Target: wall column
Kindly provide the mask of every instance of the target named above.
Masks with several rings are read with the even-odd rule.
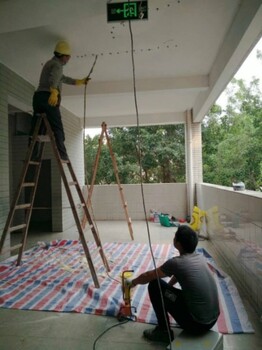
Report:
[[[202,183],[203,181],[202,153],[202,144],[201,123],[192,123],[192,111],[187,109],[186,114],[186,124],[185,133],[186,139],[185,143],[186,151],[186,172],[187,194],[187,198],[188,214],[191,215],[193,210],[193,206],[196,204],[195,185],[197,183]]]

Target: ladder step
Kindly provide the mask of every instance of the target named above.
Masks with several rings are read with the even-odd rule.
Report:
[[[15,210],[23,209],[27,209],[31,207],[31,203],[25,203],[27,204],[22,204],[15,206]]]
[[[73,181],[72,182],[68,182],[68,185],[71,186],[76,186],[77,184],[77,182]]]
[[[27,225],[25,224],[21,224],[16,226],[10,227],[8,231],[11,232],[17,231],[17,230],[25,228]]]
[[[37,137],[37,141],[42,142],[50,142],[50,137],[47,135],[38,135]]]
[[[15,245],[11,247],[5,248],[2,249],[1,254],[9,253],[10,252],[18,249],[22,247],[22,243]]]
[[[27,182],[29,183],[24,183],[23,182],[22,187],[34,187],[35,185],[35,183],[33,182]]]
[[[98,253],[103,252],[103,250],[101,246],[97,246],[96,248],[92,248],[92,251],[90,252],[92,255],[93,256],[97,254]]]
[[[40,165],[40,161],[31,160],[30,159],[29,164],[34,165]]]
[[[13,251],[22,247],[22,243],[15,245],[9,248],[10,251]]]

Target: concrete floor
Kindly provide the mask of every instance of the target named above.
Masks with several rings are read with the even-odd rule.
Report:
[[[92,350],[118,349],[133,350],[152,350],[165,349],[166,345],[147,342],[142,336],[143,330],[151,327],[150,325],[133,322],[122,324],[112,317],[106,317],[82,314],[29,311],[6,309],[0,309],[0,350]],[[248,302],[246,296],[239,290],[250,320],[255,330],[255,334],[224,335],[224,350],[256,350],[262,348],[262,324],[254,310]],[[120,242],[130,241],[129,229],[126,222],[96,222],[102,242],[122,241]],[[61,238],[70,239],[75,239],[79,236],[75,227],[67,232],[61,233],[43,233],[35,232],[28,235],[27,249],[39,241],[48,241]],[[149,230],[152,243],[171,243],[176,229],[166,228],[158,224],[149,223]],[[148,243],[148,235],[146,222],[133,222],[132,226],[136,242]],[[226,266],[220,261],[212,244],[206,240],[202,241],[198,244],[210,252],[218,265],[226,272]],[[180,329],[174,329],[175,336],[180,333]],[[19,240],[17,233],[13,238],[14,241]],[[86,238],[92,238],[89,231]]]

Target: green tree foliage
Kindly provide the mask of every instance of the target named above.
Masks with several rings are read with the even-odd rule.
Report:
[[[254,78],[248,86],[241,80],[233,79],[227,91],[228,101],[225,110],[215,104],[203,122],[202,127],[203,151],[203,173],[205,182],[232,187],[232,182],[243,181],[247,189],[257,190],[262,183],[262,100],[259,88],[259,80]],[[125,184],[144,183],[185,182],[185,166],[184,125],[170,125],[168,126],[159,126],[124,128],[113,128],[108,130],[119,173],[120,182]],[[116,182],[112,161],[107,144],[102,144],[95,184],[111,184]],[[85,141],[85,152],[88,183],[92,182],[93,168],[98,148],[99,136],[92,138],[88,137]]]
[[[209,114],[205,119],[203,123],[203,152],[204,174],[204,181],[206,182],[228,186],[232,186],[232,182],[237,181],[243,181],[247,189],[256,190],[261,186],[262,180],[262,104],[261,93],[259,89],[259,80],[254,78],[248,86],[241,80],[233,79],[227,91],[228,102],[224,111],[220,106],[214,105]]]
[[[116,161],[119,172],[120,182],[124,184],[140,183],[141,179],[144,183],[179,182],[185,182],[185,157],[184,134],[184,125],[169,125],[167,126],[160,126],[120,128],[113,128],[108,130],[110,141]],[[113,165],[107,144],[105,142],[102,146],[98,169],[95,184],[110,184],[116,182]],[[93,175],[93,169],[98,147],[99,136],[95,136],[92,140],[89,136],[85,141],[85,149],[86,163],[88,178],[88,183],[90,183]]]

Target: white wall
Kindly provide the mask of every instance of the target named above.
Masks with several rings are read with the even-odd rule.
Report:
[[[0,140],[0,210],[0,233],[2,233],[10,207],[10,181],[9,174],[10,170],[9,165],[9,144],[8,121],[8,104],[10,100],[15,101],[20,105],[22,105],[26,108],[30,108],[31,104],[31,101],[34,89],[31,85],[13,72],[1,64],[0,65]],[[8,234],[5,241],[6,248],[10,245],[10,238]],[[4,258],[6,256],[1,256],[0,259]]]
[[[61,111],[64,128],[65,136],[65,145],[73,168],[79,183],[81,190],[85,183],[85,178],[84,165],[83,158],[84,160],[83,147],[83,134],[81,120],[68,111],[62,108],[61,107]],[[62,183],[62,205],[63,231],[73,226],[75,226],[75,222],[65,189]],[[77,206],[79,215],[82,216],[82,207],[79,206],[80,202],[79,197],[76,192],[74,187],[71,186],[71,190]],[[66,165],[63,165],[69,180],[71,179]]]
[[[161,184],[143,184],[143,188],[146,211],[146,215],[148,219],[150,209],[153,209],[157,211],[170,214],[178,218],[185,218],[187,214],[186,191],[186,184],[182,183],[165,183]],[[125,220],[125,214],[120,196],[118,185],[95,185],[94,188],[92,198],[92,204],[94,215],[96,220]],[[128,184],[126,185],[122,185],[124,197],[127,204],[127,209],[131,220],[141,220],[145,219],[141,189],[141,185],[137,184]]]

